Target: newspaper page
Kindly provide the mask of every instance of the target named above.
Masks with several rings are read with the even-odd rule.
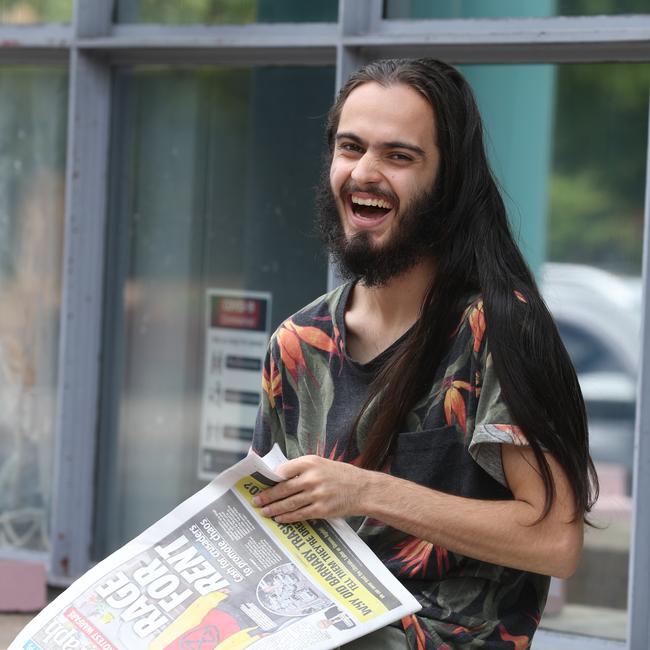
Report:
[[[253,453],[226,471],[147,530],[87,572],[34,618],[10,645],[10,650],[111,650],[134,649],[165,650],[191,648],[234,650],[244,648],[266,650],[331,649],[364,635],[420,609],[420,605],[342,519],[312,520],[282,525],[260,515],[251,502],[254,495],[280,480],[272,469],[286,459],[276,447],[263,459]]]

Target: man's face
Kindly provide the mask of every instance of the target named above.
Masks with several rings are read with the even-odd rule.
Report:
[[[431,213],[434,186],[439,165],[439,154],[435,141],[434,115],[431,106],[419,92],[406,85],[383,86],[370,81],[351,92],[342,109],[329,174],[330,195],[327,199],[335,204],[339,223],[329,223],[328,242],[335,255],[353,275],[359,275],[370,285],[381,284],[422,259],[426,243],[423,238],[433,224],[424,222],[435,218]],[[334,219],[326,202],[321,200],[321,222]]]

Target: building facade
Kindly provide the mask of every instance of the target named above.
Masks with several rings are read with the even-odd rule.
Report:
[[[646,181],[648,98],[650,87],[650,5],[647,1],[511,0],[186,0],[0,0],[0,487],[0,558],[44,561],[53,585],[65,585],[205,484],[211,474],[235,461],[245,448],[256,389],[234,391],[218,378],[226,344],[214,341],[213,301],[229,300],[230,309],[264,307],[259,331],[266,334],[287,316],[337,282],[313,228],[314,188],[323,169],[323,122],[337,88],[355,68],[375,58],[433,56],[459,65],[474,87],[485,121],[490,155],[521,245],[554,304],[552,276],[574,285],[563,301],[585,304],[581,317],[557,312],[591,404],[594,438],[604,442],[593,452],[602,469],[604,498],[597,514],[608,530],[587,532],[586,561],[574,583],[556,585],[559,615],[545,617],[535,648],[649,648],[650,514],[643,497],[650,493],[650,385],[650,322],[647,318],[648,195]],[[229,422],[209,421],[210,403],[235,402]],[[598,320],[625,334],[619,346]],[[579,297],[591,281],[591,299]]]

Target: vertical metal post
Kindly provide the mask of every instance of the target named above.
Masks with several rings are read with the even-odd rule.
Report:
[[[359,48],[345,45],[345,37],[349,35],[359,35],[376,30],[382,17],[383,4],[382,0],[339,0],[339,34],[337,46],[336,75],[336,91],[338,91],[349,76],[366,62]],[[330,262],[328,269],[328,291],[341,284],[342,280],[338,274],[335,266]]]
[[[639,648],[650,648],[650,619],[648,615],[648,605],[650,599],[650,503],[647,499],[650,494],[650,286],[650,109],[649,118],[644,219],[643,258],[642,329],[639,377],[638,381],[635,431],[633,497],[634,511],[632,526],[629,572],[629,590],[628,647],[632,650]]]
[[[350,74],[364,63],[361,53],[357,47],[346,46],[345,37],[351,35],[362,35],[376,28],[381,18],[382,2],[375,0],[339,0],[339,40],[337,44],[337,59],[336,82],[337,90],[341,87]]]
[[[76,0],[74,10],[74,38],[70,61],[70,75],[62,307],[59,360],[57,414],[55,433],[50,572],[50,583],[65,584],[89,567],[94,503],[94,476],[100,365],[100,343],[103,296],[103,279],[110,92],[110,70],[108,64],[79,50],[76,44],[79,38],[107,35],[110,31],[112,0]]]

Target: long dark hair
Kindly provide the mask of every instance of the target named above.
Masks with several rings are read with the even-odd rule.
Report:
[[[420,317],[403,344],[381,370],[371,388],[369,397],[354,426],[374,400],[376,405],[361,456],[361,467],[379,469],[390,453],[394,436],[406,420],[407,414],[428,392],[470,295],[480,293],[483,299],[487,338],[502,393],[514,419],[524,433],[540,467],[547,497],[541,519],[547,515],[557,494],[545,452],[550,452],[565,472],[575,497],[575,518],[582,518],[591,508],[598,495],[597,475],[589,453],[585,407],[576,373],[534,279],[512,236],[504,204],[488,163],[483,142],[483,126],[471,88],[459,72],[448,64],[432,59],[397,59],[372,62],[353,74],[341,90],[329,114],[327,130],[328,145],[332,151],[342,108],[351,91],[364,83],[375,82],[385,86],[405,84],[420,92],[432,106],[441,161],[436,183],[435,201],[438,225],[436,241],[431,246],[438,266],[421,308]],[[391,398],[375,400],[380,393]]]

